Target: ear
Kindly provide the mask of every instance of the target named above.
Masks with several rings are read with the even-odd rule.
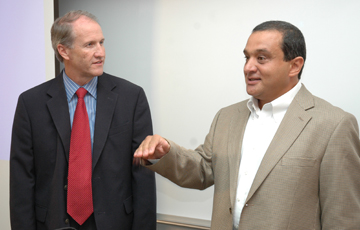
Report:
[[[298,76],[298,75],[302,68],[304,64],[304,59],[301,57],[299,56],[295,58],[290,61],[291,62],[289,74],[290,77]]]
[[[62,44],[58,44],[57,47],[57,49],[59,53],[63,58],[65,60],[69,60],[69,48],[68,48]]]

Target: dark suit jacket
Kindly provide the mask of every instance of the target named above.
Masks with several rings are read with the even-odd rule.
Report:
[[[156,229],[156,196],[154,174],[148,169],[132,164],[133,154],[137,147],[146,136],[152,134],[152,124],[148,103],[143,89],[125,80],[105,73],[98,78],[97,95],[98,93],[93,148],[93,173],[92,177],[93,189],[94,216],[98,230],[117,229]],[[13,230],[53,229],[69,226],[67,219],[66,205],[68,161],[71,129],[68,104],[61,73],[58,77],[20,94],[14,120],[12,137],[10,163],[10,203],[11,225]]]

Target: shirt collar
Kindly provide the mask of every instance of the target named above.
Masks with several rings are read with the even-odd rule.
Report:
[[[252,96],[247,103],[247,106],[251,112],[251,117],[252,119],[257,118],[259,118],[260,114],[262,113],[272,117],[276,122],[280,122],[282,119],[291,103],[300,89],[302,85],[300,79],[299,82],[290,90],[281,96],[271,102],[267,103],[263,106],[262,111],[258,106],[258,100]]]
[[[68,102],[70,101],[76,92],[81,86],[80,86],[72,80],[66,75],[65,71],[63,71],[63,78]],[[86,89],[90,95],[96,99],[97,99],[97,89],[98,75],[91,80],[91,81],[84,85],[82,87]]]

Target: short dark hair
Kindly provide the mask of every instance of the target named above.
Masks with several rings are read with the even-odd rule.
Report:
[[[295,26],[287,22],[281,21],[268,21],[263,23],[262,23],[255,27],[252,32],[274,30],[279,31],[283,36],[283,40],[281,46],[281,48],[284,54],[284,61],[289,61],[299,56],[303,58],[305,64],[306,56],[306,46],[304,37],[301,31]],[[299,73],[298,78],[300,79],[303,69],[304,65]]]

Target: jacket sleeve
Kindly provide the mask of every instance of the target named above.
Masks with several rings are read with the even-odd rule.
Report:
[[[216,115],[212,123],[210,130],[205,139],[205,142],[194,150],[187,149],[178,145],[172,141],[168,140],[171,146],[169,153],[162,157],[157,163],[147,167],[170,180],[174,183],[182,187],[203,190],[213,185],[214,184],[213,161],[214,154],[213,153],[213,147],[214,137],[218,120],[222,110],[220,110]]]
[[[358,125],[354,116],[347,114],[338,124],[330,139],[321,164],[320,173],[320,192],[319,190],[321,213],[322,229],[358,229],[360,225],[360,151],[359,130]]]
[[[12,133],[10,160],[10,208],[11,230],[22,230],[24,229],[31,230],[36,230],[35,211],[35,198],[34,194],[35,184],[35,174],[33,150],[32,142],[31,125],[22,95],[20,95],[15,114]]]
[[[145,230],[156,230],[156,195],[155,176],[153,172],[146,168],[138,165],[133,165],[132,174],[133,179],[132,185],[133,191],[134,219],[132,229],[136,230],[140,229]],[[152,135],[152,121],[149,106],[144,92],[141,88],[139,92],[135,111],[133,132],[132,155],[141,143],[148,135]]]

